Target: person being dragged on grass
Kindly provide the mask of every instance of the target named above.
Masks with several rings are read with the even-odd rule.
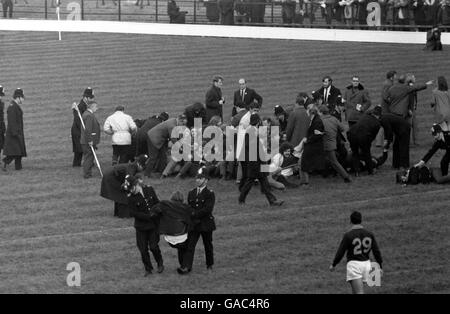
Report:
[[[272,159],[269,170],[270,170],[270,174],[268,177],[268,181],[271,187],[284,190],[286,188],[294,188],[300,186],[290,180],[294,175],[294,171],[298,171],[298,158],[293,155],[293,146],[288,141],[280,145],[279,152]]]
[[[379,266],[381,271],[382,267],[382,259],[380,250],[373,234],[365,229],[361,224],[362,222],[362,217],[361,213],[355,211],[351,214],[350,219],[352,226],[351,230],[345,233],[331,266],[329,267],[332,272],[343,257],[346,252],[347,254],[347,281],[351,285],[353,294],[364,294],[363,282],[367,282],[369,274],[372,266],[369,257],[371,250]]]
[[[144,185],[142,176],[138,175],[136,176],[132,176],[127,179],[130,185],[130,193],[128,197],[128,204],[131,216],[135,218],[134,226],[136,230],[136,236],[137,246],[140,252],[145,269],[145,278],[152,273],[153,268],[150,257],[149,250],[151,251],[157,263],[157,272],[162,273],[164,269],[162,255],[159,246],[160,235],[159,234],[159,220],[158,216],[150,212],[150,208],[160,202],[154,190],[151,186]]]
[[[193,230],[193,223],[191,219],[192,209],[190,206],[184,203],[183,195],[179,190],[171,194],[170,200],[163,200],[151,208],[150,212],[159,218],[159,232],[170,246],[177,249],[179,263],[181,268],[187,269],[188,266],[186,256],[188,233]]]
[[[431,130],[434,137],[435,141],[432,147],[422,159],[414,166],[420,168],[424,166],[432,157],[439,149],[445,150],[445,153],[441,160],[440,165],[440,169],[433,169],[432,174],[437,183],[444,183],[450,181],[450,177],[448,177],[448,172],[450,161],[450,131],[442,129],[441,125],[437,124],[434,124]]]

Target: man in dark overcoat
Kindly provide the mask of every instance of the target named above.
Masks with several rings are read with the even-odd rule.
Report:
[[[215,76],[213,79],[213,84],[207,92],[205,97],[206,113],[206,123],[208,123],[211,118],[216,115],[221,117],[223,122],[223,106],[225,102],[224,98],[222,97],[222,93],[221,88],[223,84],[223,78],[220,76]]]
[[[23,102],[25,98],[23,90],[19,88],[14,91],[14,92],[12,101],[7,110],[7,122],[8,122],[5,139],[3,164],[3,170],[6,171],[6,166],[14,160],[15,162],[15,170],[22,170],[22,158],[27,156],[24,135],[23,112],[20,106]]]
[[[80,143],[82,128],[80,117],[77,111],[75,106],[77,106],[79,111],[82,116],[87,108],[88,103],[92,102],[94,99],[94,94],[92,88],[89,87],[84,90],[83,96],[78,105],[76,103],[72,106],[73,116],[73,122],[71,130],[72,143],[74,156],[73,159],[73,167],[81,167],[82,160],[83,156],[83,151],[82,147]]]

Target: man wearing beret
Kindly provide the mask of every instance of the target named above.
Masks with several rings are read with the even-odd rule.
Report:
[[[179,274],[186,274],[191,271],[193,262],[196,245],[201,235],[203,241],[206,259],[206,266],[208,270],[211,270],[214,263],[214,259],[212,239],[212,234],[216,227],[214,218],[212,214],[215,202],[215,193],[207,187],[208,179],[207,175],[206,175],[201,172],[196,177],[196,183],[197,187],[192,190],[188,193],[188,203],[192,210],[191,218],[194,224],[193,230],[188,233],[187,248],[183,260],[185,265],[177,269]]]
[[[23,112],[20,106],[24,102],[25,97],[22,89],[18,88],[14,92],[12,101],[7,110],[7,115],[8,125],[6,131],[4,150],[4,160],[3,171],[6,171],[6,166],[14,160],[15,162],[15,170],[22,170],[22,158],[27,156],[24,136],[23,117]]]

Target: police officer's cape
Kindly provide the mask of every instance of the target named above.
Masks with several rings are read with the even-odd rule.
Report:
[[[162,234],[172,236],[177,236],[185,234],[192,229],[192,223],[191,218],[192,208],[189,206],[180,202],[164,200],[157,204],[152,207],[151,211],[159,215],[160,216],[159,229],[159,233]]]

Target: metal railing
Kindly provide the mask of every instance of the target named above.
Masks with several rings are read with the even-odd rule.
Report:
[[[391,20],[387,22],[385,11],[377,17],[383,18],[384,26],[379,21],[368,25],[365,19],[358,16],[359,12],[355,11],[346,19],[343,11],[339,11],[339,15],[335,13],[336,6],[329,12],[318,3],[302,4],[301,8],[297,7],[295,11],[286,6],[286,2],[267,0],[262,2],[247,0],[245,1],[234,1],[234,16],[227,20],[234,25],[241,25],[295,27],[354,29],[396,30],[427,30],[432,25],[438,22],[439,10],[446,9],[450,10],[450,4],[448,8],[436,7],[435,17],[427,22],[420,25],[415,25],[413,9],[407,11],[406,19],[402,20],[402,25],[396,25],[395,12],[392,12]],[[61,19],[100,20],[110,20],[144,22],[157,22],[168,23],[170,19],[167,12],[168,0],[61,0],[60,11]],[[194,24],[222,24],[216,0],[178,0],[177,4],[181,11],[186,12],[182,22]],[[26,0],[15,0],[13,18],[28,19],[57,19],[56,11],[56,0]],[[333,16],[328,18],[327,13],[332,12]],[[446,27],[450,28],[450,21]]]

